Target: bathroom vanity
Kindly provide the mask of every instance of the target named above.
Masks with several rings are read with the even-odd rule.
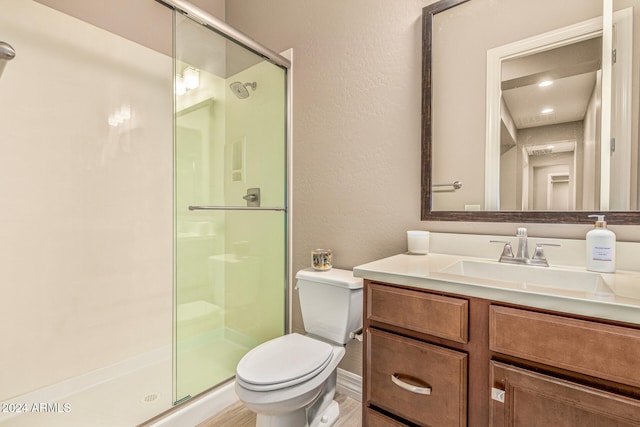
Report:
[[[619,270],[616,274],[600,275],[588,272],[569,256],[554,255],[568,264],[560,266],[550,261],[552,267],[505,266],[492,259],[478,257],[458,249],[456,253],[431,253],[425,256],[402,254],[356,267],[353,274],[364,278],[364,319],[363,424],[370,427],[412,425],[445,426],[640,426],[640,272]],[[481,243],[490,239],[486,236],[449,235],[433,233],[431,249],[474,248],[471,252],[487,249]],[[557,241],[572,250],[580,248],[584,241]],[[469,268],[477,263],[487,266],[485,270]]]

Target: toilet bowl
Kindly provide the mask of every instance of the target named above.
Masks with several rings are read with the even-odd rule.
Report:
[[[244,357],[238,365],[236,379],[236,393],[246,407],[260,415],[260,422],[257,426],[298,427],[310,425],[307,420],[307,407],[318,401],[320,396],[331,390],[335,391],[336,369],[345,352],[344,346],[332,345],[310,337],[294,333],[275,339],[255,348]],[[333,397],[331,393],[331,401],[321,403],[330,404]],[[317,407],[316,412],[326,408]],[[264,348],[265,344],[272,348]]]
[[[333,399],[335,393],[338,365],[345,353],[344,345],[349,341],[349,333],[359,328],[362,321],[362,280],[354,277],[350,271],[334,269],[329,272],[317,272],[303,269],[296,276],[303,318],[308,335],[294,333],[282,336],[263,343],[246,354],[239,363],[236,370],[236,393],[245,406],[257,414],[257,427],[300,427],[333,426],[339,417],[338,405]]]

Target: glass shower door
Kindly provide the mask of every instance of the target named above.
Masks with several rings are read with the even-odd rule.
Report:
[[[237,363],[244,354],[256,345],[284,333],[286,286],[286,99],[285,94],[286,70],[182,15],[176,13],[175,34],[175,266],[175,401],[183,401],[234,376]]]

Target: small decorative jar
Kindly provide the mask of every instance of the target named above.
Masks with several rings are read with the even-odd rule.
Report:
[[[332,249],[316,249],[312,251],[311,256],[312,266],[314,270],[321,271],[326,271],[332,268]]]

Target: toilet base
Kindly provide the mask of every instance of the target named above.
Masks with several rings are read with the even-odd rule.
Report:
[[[285,415],[272,416],[264,414],[258,414],[256,422],[256,427],[331,427],[336,423],[339,418],[339,404],[334,400],[330,404],[323,413],[322,415],[313,420],[311,425],[308,424],[306,407]]]
[[[324,412],[321,417],[317,418],[309,427],[330,427],[334,425],[337,421],[340,415],[338,403],[334,399]]]
[[[285,415],[277,415],[257,414],[256,427],[308,427],[306,409],[302,408],[300,409]]]

